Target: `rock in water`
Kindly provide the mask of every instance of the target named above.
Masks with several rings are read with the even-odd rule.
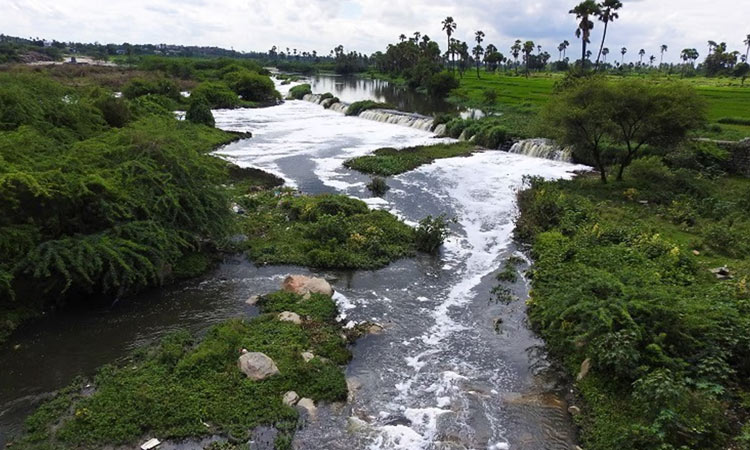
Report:
[[[302,319],[301,318],[297,313],[286,311],[282,312],[278,315],[278,320],[287,322],[291,322],[298,325],[302,323]]]
[[[333,290],[329,283],[324,278],[310,277],[299,275],[290,275],[282,282],[282,290],[304,296],[315,293],[331,296],[333,295]]]
[[[279,370],[274,361],[263,353],[255,352],[249,352],[240,356],[238,363],[239,368],[248,377],[256,381],[259,381],[279,373]]]

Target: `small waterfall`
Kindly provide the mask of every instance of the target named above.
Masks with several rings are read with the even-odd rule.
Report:
[[[437,136],[443,136],[446,134],[447,128],[446,124],[438,124],[433,131]]]
[[[386,123],[399,125],[417,129],[424,131],[431,131],[433,124],[433,118],[417,114],[398,111],[394,110],[374,109],[364,111],[358,116],[361,118]],[[350,105],[343,102],[339,102],[331,104],[326,104],[332,100],[329,98],[323,98],[318,94],[306,94],[302,100],[324,106],[333,111],[341,113],[345,113]],[[445,132],[445,125],[441,125],[435,130],[436,134],[440,135]]]
[[[522,140],[513,144],[509,151],[511,153],[523,154],[524,155],[566,162],[572,162],[572,152],[570,148],[563,148],[548,139],[540,138]]]
[[[406,113],[394,110],[373,109],[362,112],[359,117],[370,120],[410,127],[424,131],[430,131],[433,123],[433,118],[416,114]]]

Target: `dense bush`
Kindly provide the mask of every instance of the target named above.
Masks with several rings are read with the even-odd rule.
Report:
[[[310,84],[300,84],[302,85],[295,86],[290,89],[288,94],[288,98],[292,99],[301,100],[305,97],[304,96],[312,93],[311,86]]]
[[[596,450],[617,448],[660,449],[696,448],[707,449],[726,448],[732,431],[729,417],[743,409],[731,402],[747,388],[742,381],[750,375],[750,292],[747,288],[750,224],[746,219],[743,192],[750,192],[750,183],[725,177],[708,181],[697,172],[669,168],[656,157],[639,159],[631,165],[624,184],[608,187],[588,177],[554,183],[531,178],[529,189],[519,193],[520,216],[516,228],[517,237],[533,244],[533,297],[529,302],[529,317],[549,346],[575,376],[585,358],[591,362],[591,372],[577,383],[584,401],[583,446]],[[724,263],[731,267],[735,278],[719,282],[708,270]]]
[[[367,189],[375,196],[381,196],[385,195],[390,188],[387,184],[385,179],[377,176],[372,178],[370,182],[366,185]]]
[[[411,147],[402,149],[384,148],[376,150],[372,155],[361,156],[344,162],[344,166],[361,172],[387,176],[395,175],[408,171],[425,164],[429,164],[436,159],[471,155],[476,149],[475,145],[465,142]]]
[[[150,94],[162,95],[176,101],[180,99],[180,91],[178,86],[173,80],[163,79],[153,81],[142,79],[133,79],[124,86],[122,92],[123,96],[128,99],[132,99]]]
[[[185,116],[186,120],[193,123],[206,125],[212,127],[215,125],[215,120],[208,102],[205,101],[203,97],[198,97],[192,100]]]
[[[442,245],[449,232],[449,221],[446,217],[441,215],[436,217],[428,216],[420,221],[416,231],[416,244],[418,249],[425,252],[432,253],[437,252]]]
[[[447,71],[443,71],[435,74],[429,77],[426,87],[427,90],[430,95],[438,97],[445,97],[450,91],[459,87],[460,83],[452,73]]]
[[[279,99],[280,95],[276,90],[273,82],[268,76],[248,71],[229,72],[225,77],[231,87],[243,100],[265,104],[274,103]]]
[[[395,109],[392,105],[385,103],[381,103],[369,100],[365,100],[352,103],[346,110],[346,116],[359,116],[362,112],[373,109]]]
[[[211,109],[228,109],[237,107],[240,103],[237,93],[231,90],[225,83],[219,82],[204,82],[195,87],[191,92],[191,98],[201,97],[205,99]]]

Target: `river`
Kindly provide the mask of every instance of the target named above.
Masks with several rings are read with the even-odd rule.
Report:
[[[574,434],[557,377],[546,360],[541,341],[527,328],[524,302],[529,286],[523,277],[512,287],[517,299],[508,304],[490,301],[496,273],[509,255],[523,256],[512,242],[515,196],[525,174],[553,178],[570,177],[578,165],[498,151],[488,151],[462,158],[445,159],[387,180],[391,188],[384,198],[371,198],[364,185],[370,178],[344,168],[341,162],[384,146],[397,147],[439,142],[430,132],[343,115],[306,101],[289,101],[272,108],[214,111],[218,128],[252,132],[255,137],[228,145],[217,152],[240,165],[257,167],[277,174],[306,193],[337,192],[361,198],[375,208],[385,208],[412,224],[429,214],[445,214],[456,219],[441,255],[404,259],[376,271],[315,272],[333,281],[343,321],[374,321],[384,326],[383,333],[362,338],[353,348],[354,358],[346,370],[354,396],[346,405],[321,406],[317,419],[308,423],[296,434],[295,449],[568,449],[574,446]],[[96,367],[123,358],[128,352],[177,328],[200,332],[225,318],[258,314],[245,300],[253,294],[274,291],[287,273],[311,273],[300,267],[257,267],[240,256],[230,257],[212,273],[200,279],[150,292],[97,311],[71,311],[23,326],[0,351],[0,447],[20,430],[23,416],[78,374],[90,375]],[[319,88],[340,81],[318,77],[314,92],[332,91],[344,101],[376,97],[373,84],[343,84],[340,91]]]

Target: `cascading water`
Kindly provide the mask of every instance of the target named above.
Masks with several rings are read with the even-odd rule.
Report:
[[[557,145],[552,140],[541,138],[530,139],[522,140],[513,144],[509,151],[511,153],[515,153],[533,157],[550,159],[557,161],[572,162],[572,151],[568,148],[564,148]]]

